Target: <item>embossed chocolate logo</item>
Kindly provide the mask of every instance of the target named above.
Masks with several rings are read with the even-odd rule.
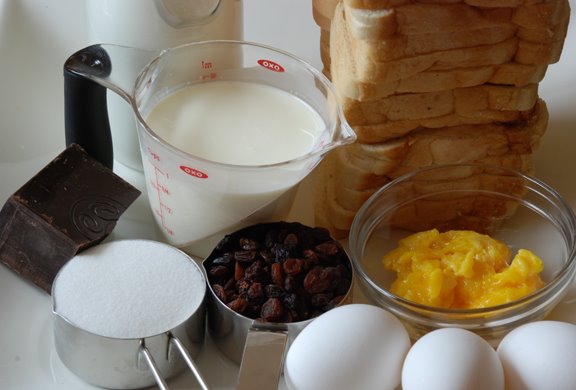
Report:
[[[71,212],[71,217],[74,224],[79,233],[89,239],[95,239],[100,237],[104,233],[110,233],[114,227],[119,217],[126,209],[122,204],[113,199],[103,196],[92,196],[90,197],[84,197],[76,201],[72,207]]]

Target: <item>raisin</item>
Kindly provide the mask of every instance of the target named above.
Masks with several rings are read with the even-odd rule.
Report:
[[[334,241],[327,241],[329,242],[324,242],[320,244],[316,245],[315,250],[319,253],[328,256],[336,256],[340,251],[340,247],[338,243]]]
[[[218,284],[213,284],[212,287],[213,290],[218,299],[224,303],[227,303],[227,295],[225,290],[224,287]]]
[[[231,302],[235,300],[241,296],[235,291],[237,290],[226,290],[228,295],[227,298],[228,298],[228,302]]]
[[[246,293],[248,301],[251,303],[263,303],[261,302],[265,299],[264,290],[261,283],[256,282],[252,284],[251,284]]]
[[[297,297],[295,293],[287,293],[282,296],[281,300],[284,306],[288,309],[293,309],[296,307],[296,303]]]
[[[291,255],[290,250],[289,248],[281,244],[275,244],[271,249],[275,256],[275,261],[280,262],[282,262],[286,260]]]
[[[284,292],[283,288],[275,284],[267,284],[264,289],[267,297],[272,298],[277,298],[281,296]]]
[[[234,252],[234,259],[238,262],[245,263],[249,263],[253,262],[256,258],[257,252],[254,250],[242,250]]]
[[[211,268],[209,272],[209,276],[212,278],[221,278],[226,276],[229,275],[229,271],[227,267],[223,265],[218,265],[216,266]]]
[[[302,270],[303,266],[303,261],[299,259],[293,258],[289,258],[283,263],[282,268],[283,266],[283,271],[288,275],[294,276],[300,274]]]
[[[228,307],[232,310],[238,313],[243,314],[246,309],[247,309],[248,305],[248,301],[244,298],[239,297],[235,299],[228,303]]]
[[[257,249],[259,248],[259,244],[256,240],[249,238],[240,238],[239,241],[240,247],[244,250],[248,251],[252,251]]]
[[[276,322],[280,321],[284,313],[284,309],[280,299],[276,298],[269,298],[262,306],[261,312],[260,314],[261,318],[265,321],[272,322]]]
[[[290,275],[287,275],[284,280],[283,286],[285,290],[289,292],[294,291],[297,289],[298,285],[296,278]]]
[[[275,245],[276,241],[276,236],[275,234],[276,232],[273,228],[265,233],[264,242],[264,246],[269,249],[270,249]]]
[[[238,262],[235,263],[234,275],[234,279],[237,281],[243,279],[244,277],[245,272],[243,266]]]
[[[222,265],[226,266],[231,265],[234,259],[233,258],[233,257],[228,254],[225,254],[225,255],[215,258],[212,262],[213,265]]]
[[[252,282],[264,282],[267,280],[268,276],[262,265],[261,261],[255,261],[247,267],[244,271],[244,275],[246,279]]]
[[[287,234],[283,241],[284,246],[288,248],[295,248],[298,244],[298,239],[297,235],[293,233],[288,233],[290,234]]]
[[[311,305],[317,308],[323,308],[327,306],[333,298],[333,294],[327,293],[319,293],[311,296]]]
[[[304,288],[308,293],[313,294],[321,293],[325,291],[329,288],[330,284],[330,280],[326,278],[326,274],[322,275],[324,270],[322,267],[318,266],[310,270],[306,275],[303,282]]]
[[[242,279],[236,282],[236,291],[241,295],[246,295],[251,286],[251,283],[249,282],[245,279]]]
[[[327,290],[331,291],[337,288],[342,278],[341,274],[338,268],[334,267],[327,267],[322,270],[320,277],[323,281],[324,279],[328,285]]]
[[[285,307],[289,308],[292,311],[298,313],[297,317],[306,319],[310,318],[309,315],[309,307],[311,306],[310,299],[310,295],[305,293],[300,290],[295,293],[291,294],[287,294],[283,297],[282,301]]]
[[[337,288],[339,292],[338,294],[345,295],[349,289],[352,283],[352,272],[349,264],[341,264],[338,264],[336,268],[339,270],[341,277],[339,284]]]
[[[283,286],[283,284],[284,278],[282,270],[282,265],[279,263],[275,263],[270,266],[271,271],[271,277],[272,283],[279,286]]]
[[[319,259],[317,254],[313,250],[309,249],[303,251],[302,259],[306,262],[306,264],[310,266],[316,265],[320,263],[320,259]]]
[[[227,291],[235,288],[236,280],[233,278],[229,278],[225,284],[224,285],[224,289],[227,290]]]
[[[259,252],[260,257],[267,263],[270,264],[275,260],[275,257],[273,253],[268,249],[264,249]]]

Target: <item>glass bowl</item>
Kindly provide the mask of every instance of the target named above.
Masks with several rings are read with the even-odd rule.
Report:
[[[405,324],[413,340],[434,329],[445,327],[467,328],[495,344],[510,330],[524,323],[544,318],[564,296],[573,279],[576,269],[576,218],[571,208],[554,189],[534,178],[502,167],[460,164],[435,166],[418,170],[391,181],[370,197],[358,212],[352,224],[349,239],[349,248],[359,287],[369,302],[389,310]],[[505,243],[515,253],[522,248],[530,250],[542,259],[544,266],[541,277],[545,285],[529,295],[509,303],[478,309],[445,309],[427,306],[404,299],[390,292],[389,288],[396,275],[394,271],[385,270],[382,261],[383,256],[398,245],[399,240],[413,233],[434,228],[443,231],[453,229],[471,230],[485,234]]]

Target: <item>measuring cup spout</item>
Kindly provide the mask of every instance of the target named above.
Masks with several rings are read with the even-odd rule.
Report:
[[[143,50],[123,46],[111,45],[93,45],[80,50],[69,57],[64,65],[65,130],[66,134],[66,144],[76,143],[82,146],[90,154],[106,166],[112,168],[113,160],[112,140],[107,108],[106,89],[111,89],[129,102],[132,102],[132,90],[136,79],[142,68],[160,53],[157,51]]]
[[[313,151],[310,155],[322,156],[334,149],[344,145],[350,144],[356,141],[357,135],[346,119],[342,109],[339,95],[334,86],[324,74],[314,69],[308,70],[315,75],[315,84],[323,93],[325,101],[326,119],[326,130],[324,133],[324,138],[320,138],[318,146]]]
[[[340,131],[335,133],[334,139],[332,143],[327,146],[328,151],[343,145],[349,144],[355,142],[357,138],[356,134],[352,128],[348,123],[343,114],[340,111],[339,115],[340,121],[339,123]]]

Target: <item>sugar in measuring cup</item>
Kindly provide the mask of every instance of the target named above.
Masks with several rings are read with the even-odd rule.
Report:
[[[208,386],[193,360],[204,346],[206,281],[204,275],[194,260],[180,250],[163,243],[145,240],[119,240],[93,247],[72,258],[59,272],[54,280],[52,289],[54,337],[56,351],[63,364],[80,378],[88,383],[102,387],[116,389],[131,389],[147,387],[156,383],[163,390],[168,389],[167,379],[180,373],[188,366],[194,374],[200,387],[207,390]]]
[[[65,64],[67,142],[76,142],[109,166],[113,163],[105,108],[101,101],[106,87],[115,90],[130,103],[138,124],[139,140],[150,203],[161,237],[169,243],[197,256],[204,257],[224,234],[255,223],[284,219],[291,206],[291,196],[298,183],[309,174],[330,150],[354,141],[356,136],[344,119],[333,86],[320,72],[300,59],[280,50],[258,44],[238,41],[207,41],[154,52],[110,45],[97,45],[86,48],[71,56]],[[133,68],[135,63],[140,63],[142,70],[131,79],[126,77],[125,67]]]

